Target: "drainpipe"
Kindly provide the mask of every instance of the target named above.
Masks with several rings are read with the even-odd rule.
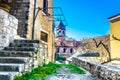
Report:
[[[34,0],[34,6],[33,17],[33,21],[32,34],[32,40],[34,40],[34,31],[35,23],[36,11],[36,0]]]

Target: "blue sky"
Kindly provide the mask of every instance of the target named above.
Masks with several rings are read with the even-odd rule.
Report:
[[[72,37],[78,40],[85,38],[93,37],[98,36],[104,35],[109,33],[110,29],[109,20],[108,22],[107,18],[119,13],[120,13],[120,0],[54,0],[54,7],[61,7],[66,18],[68,25],[69,26],[66,26],[67,31],[66,31],[68,36]]]

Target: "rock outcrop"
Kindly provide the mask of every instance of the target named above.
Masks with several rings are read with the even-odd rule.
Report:
[[[102,46],[104,45],[101,45],[97,48],[95,43],[93,39],[93,38],[88,38],[90,39],[85,39],[81,41],[81,45],[79,47],[76,51],[76,54],[84,54],[88,53],[86,54],[90,53],[94,53],[92,54],[97,53],[101,54],[100,55],[99,57],[89,57],[89,56],[84,58],[86,58],[86,59],[97,62],[103,62],[107,61],[108,57],[108,53],[104,47]],[[96,41],[98,45],[101,40],[102,40],[103,44],[105,44],[108,48],[110,51],[110,40],[109,35],[103,35],[105,36],[94,37],[95,41],[96,39]]]

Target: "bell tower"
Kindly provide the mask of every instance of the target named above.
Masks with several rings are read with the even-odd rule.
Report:
[[[64,44],[65,39],[66,35],[66,30],[65,26],[62,21],[60,21],[58,26],[56,28],[56,37],[55,42],[57,43],[57,47],[59,44],[59,46],[63,46]]]
[[[59,24],[56,28],[56,37],[65,37],[66,35],[66,30],[65,26],[61,20]]]

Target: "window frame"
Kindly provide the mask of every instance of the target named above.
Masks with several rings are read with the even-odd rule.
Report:
[[[40,36],[40,40],[45,41],[43,42],[48,42],[48,34],[45,32],[41,31],[40,34],[41,32]],[[43,36],[44,35],[46,36]]]

